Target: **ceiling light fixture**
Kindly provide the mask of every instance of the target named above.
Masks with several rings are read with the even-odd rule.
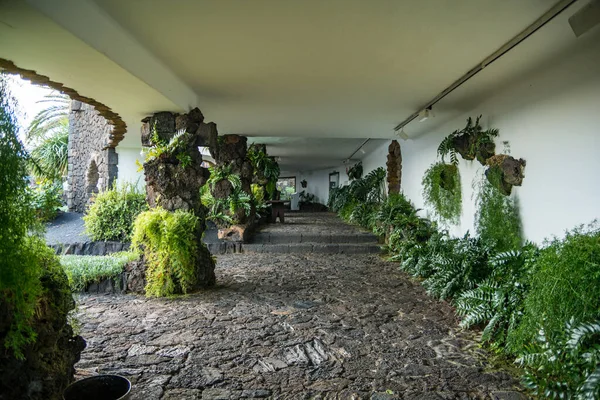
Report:
[[[403,127],[401,130],[396,133],[400,138],[404,140],[408,140],[410,138],[406,132],[405,131]]]
[[[433,113],[432,109],[433,108],[429,107],[420,112],[419,115],[419,122],[423,122],[429,118],[434,116]]]

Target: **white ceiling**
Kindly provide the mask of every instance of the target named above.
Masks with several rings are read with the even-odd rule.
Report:
[[[526,27],[551,7],[556,0],[415,0],[409,1],[387,0],[306,0],[302,1],[262,0],[247,1],[225,0],[147,0],[143,1],[95,0],[98,5],[164,63],[199,95],[201,108],[206,116],[217,122],[221,133],[235,133],[253,136],[282,136],[364,138],[368,137],[389,138],[395,124],[416,110],[450,83]]]
[[[351,161],[355,162],[362,158],[363,154],[357,150],[361,149],[368,155],[386,140],[380,139],[375,139],[369,140],[366,144],[364,139],[348,138],[317,138],[295,137],[252,137],[249,142],[263,143],[267,145],[269,155],[280,157],[279,163],[282,169],[289,172],[314,170],[331,168],[340,166],[344,160],[354,154]]]
[[[159,109],[180,112],[198,105],[208,120],[215,121],[221,134],[239,133],[268,144],[269,153],[281,157],[285,169],[328,168],[349,157],[366,138],[394,139],[393,127],[551,8],[559,0],[300,0],[52,0],[9,0],[0,5],[0,56],[45,74],[121,112],[129,127],[122,147],[139,146],[139,119]],[[467,111],[497,89],[568,54],[568,49],[598,39],[598,34],[575,39],[565,19],[588,1],[580,0],[574,6],[435,106],[436,117],[421,124],[411,123],[406,131],[415,138],[442,122]]]

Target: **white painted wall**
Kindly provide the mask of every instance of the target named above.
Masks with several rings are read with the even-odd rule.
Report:
[[[297,190],[299,192],[303,190],[316,196],[316,201],[326,205],[329,197],[329,174],[333,172],[339,172],[339,185],[346,185],[350,182],[347,174],[345,164],[337,167],[333,168],[310,171],[282,171],[281,176],[289,177],[296,176]],[[307,182],[307,188],[302,188],[300,183],[304,178]]]
[[[423,207],[421,180],[425,171],[436,158],[436,150],[442,138],[456,129],[464,127],[467,117],[483,114],[483,126],[497,128],[501,131],[497,143],[497,152],[502,150],[502,141],[509,140],[512,156],[527,160],[523,186],[512,190],[519,200],[526,239],[539,243],[551,235],[560,235],[566,230],[600,217],[600,188],[598,174],[600,170],[600,68],[600,46],[592,45],[547,65],[500,88],[475,107],[467,110],[416,139],[401,142],[403,161],[402,189],[418,208]],[[468,162],[461,159],[460,168],[463,193],[463,213],[460,226],[452,233],[459,234],[472,229],[475,211],[472,186],[473,178],[483,169],[478,162]],[[386,146],[382,145],[378,150],[363,157],[365,172],[385,164]]]
[[[136,164],[136,159],[143,163],[143,156],[140,155],[141,148],[130,148],[118,146],[116,150],[118,155],[119,162],[118,167],[118,179],[117,177],[118,184],[129,183],[134,183],[140,188],[144,188],[145,184],[143,171],[138,172],[138,167]]]

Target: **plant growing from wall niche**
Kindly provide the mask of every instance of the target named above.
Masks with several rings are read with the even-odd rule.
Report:
[[[347,173],[350,180],[354,180],[362,178],[363,170],[362,162],[358,162],[348,169]]]
[[[434,209],[441,221],[446,223],[455,224],[459,223],[462,210],[462,192],[459,169],[456,163],[447,164],[442,161],[434,164],[426,171],[422,181],[424,199],[426,204]]]
[[[485,175],[490,184],[499,190],[503,195],[507,196],[511,194],[513,186],[521,186],[524,176],[523,172],[526,164],[525,160],[521,159],[517,159],[507,154],[501,154],[490,157],[485,163],[489,166],[486,170]]]
[[[247,157],[252,164],[256,181],[264,187],[269,197],[272,198],[276,189],[276,184],[280,174],[280,169],[278,164],[274,157],[268,156],[263,146],[254,144],[247,149]]]
[[[463,159],[470,161],[476,159],[483,165],[486,165],[486,161],[495,154],[495,145],[494,140],[499,134],[498,129],[493,129],[483,130],[480,124],[481,114],[473,124],[473,120],[470,116],[467,121],[467,125],[461,130],[456,130],[444,139],[440,144],[438,148],[438,153],[443,157],[450,154],[451,163],[458,164],[456,153],[460,154]]]

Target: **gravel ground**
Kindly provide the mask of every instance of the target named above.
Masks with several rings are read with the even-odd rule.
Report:
[[[218,257],[217,270],[218,288],[174,299],[151,299],[130,295],[80,295],[79,300],[79,317],[88,346],[76,367],[78,377],[99,373],[116,373],[126,376],[133,382],[132,399],[237,399],[241,398],[324,399],[522,399],[517,381],[506,372],[494,370],[486,360],[487,354],[479,348],[471,333],[460,331],[451,306],[428,297],[420,285],[398,270],[398,266],[373,255],[275,254],[233,254]]]
[[[58,244],[67,244],[87,242],[91,240],[89,238],[85,233],[84,223],[82,219],[83,214],[69,212],[65,213],[61,212],[53,221],[47,224],[45,237],[47,244],[51,245]]]

